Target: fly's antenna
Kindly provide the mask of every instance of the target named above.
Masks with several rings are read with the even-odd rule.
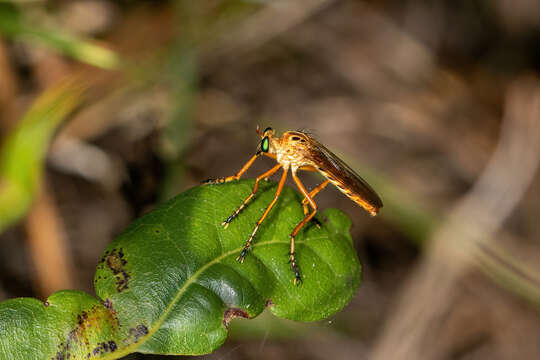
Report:
[[[263,135],[262,133],[261,133],[259,125],[257,125],[256,130],[256,132],[262,139]]]

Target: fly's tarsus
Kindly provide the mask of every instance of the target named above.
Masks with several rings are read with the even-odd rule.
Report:
[[[293,281],[294,285],[299,286],[302,282],[302,280],[300,274],[299,269],[296,263],[296,258],[295,260],[294,254],[290,254],[290,258],[289,263],[290,261],[291,268],[294,274],[294,278],[295,277]]]
[[[226,182],[226,178],[218,178],[212,179],[214,178],[210,178],[203,181],[202,182],[203,185],[210,185],[221,184]]]
[[[238,262],[243,263],[245,257],[249,249],[249,247],[244,247],[244,249],[242,250],[240,254],[236,259]]]

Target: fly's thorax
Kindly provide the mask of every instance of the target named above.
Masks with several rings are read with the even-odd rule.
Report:
[[[309,153],[309,138],[304,135],[303,133],[290,131],[283,134],[283,135],[274,145],[276,158],[279,163],[283,165],[291,166],[291,168],[298,168],[307,165],[313,165]]]
[[[285,165],[289,166],[290,164],[290,160],[287,153],[287,149],[284,145],[280,139],[276,139],[279,140],[275,142],[274,147],[274,153],[276,157],[277,162],[284,166]]]

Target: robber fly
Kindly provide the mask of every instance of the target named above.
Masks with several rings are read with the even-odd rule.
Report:
[[[283,167],[283,171],[274,197],[256,224],[237,260],[242,263],[258,229],[276,202],[284,186],[289,169],[294,181],[304,197],[302,204],[305,218],[293,229],[290,235],[290,263],[295,276],[294,284],[298,285],[301,281],[300,273],[295,259],[295,237],[305,224],[313,218],[317,211],[317,206],[313,198],[330,183],[334,185],[348,197],[367,211],[371,216],[375,216],[383,205],[380,198],[368,183],[364,180],[339,158],[329,150],[306,133],[301,131],[287,131],[280,137],[276,136],[273,129],[269,127],[261,133],[258,126],[256,132],[262,139],[258,146],[257,151],[237,173],[232,176],[204,181],[208,184],[217,184],[237,180],[247,171],[259,156],[267,156],[276,160],[278,164],[256,178],[251,194],[242,203],[222,224],[226,229],[229,224],[244,208],[257,192],[260,181],[269,177]],[[298,170],[319,172],[327,179],[309,192],[297,176]],[[308,205],[312,208],[310,213]]]

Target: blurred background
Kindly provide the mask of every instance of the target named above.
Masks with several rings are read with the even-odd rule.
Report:
[[[207,178],[233,175],[254,152],[259,141],[254,128],[271,126],[278,131],[304,129],[343,158],[376,189],[386,203],[379,216],[373,219],[338,191],[328,188],[317,197],[320,208],[337,207],[353,219],[352,235],[364,269],[362,286],[349,306],[328,320],[309,325],[279,320],[266,313],[254,320],[234,320],[226,345],[204,359],[540,359],[540,179],[536,174],[540,150],[540,2],[533,0],[456,1],[254,0],[161,1],[127,0],[19,0],[0,3],[0,300],[27,295],[43,299],[56,290],[68,288],[94,293],[92,286],[96,264],[105,246],[131,222],[161,202]],[[273,163],[262,159],[247,174],[251,178]],[[320,177],[304,173],[303,178],[310,188],[320,182]],[[164,357],[133,354],[128,359],[160,359]]]

